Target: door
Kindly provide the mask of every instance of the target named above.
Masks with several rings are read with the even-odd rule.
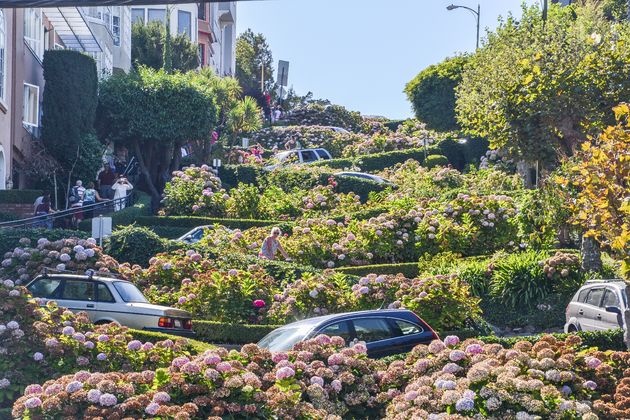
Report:
[[[120,305],[117,305],[116,300],[106,284],[101,282],[96,282],[96,310],[94,314],[94,322],[101,320],[110,321],[114,320],[117,321],[118,312],[120,312]]]
[[[587,296],[585,303],[579,307],[577,317],[582,330],[589,331],[601,330],[601,313],[602,313],[600,305],[601,304],[605,289],[601,286],[596,288],[591,288]]]
[[[90,320],[94,321],[95,309],[95,282],[86,280],[65,279],[63,283],[63,287],[58,301],[59,305],[67,308],[75,312],[84,311],[88,313]]]
[[[612,288],[606,288],[605,291],[601,306],[601,319],[599,320],[600,324],[599,327],[602,329],[611,329],[618,328],[623,324],[620,315],[606,311],[606,307],[610,307],[610,306],[619,308],[621,310],[619,298],[616,291]]]
[[[357,340],[365,342],[368,350],[368,356],[376,358],[383,357],[396,353],[395,346],[391,339],[395,337],[395,334],[386,318],[358,318],[351,321],[354,329],[354,335]]]
[[[36,280],[27,287],[32,296],[34,297],[43,299],[44,303],[50,299],[58,299],[61,288],[62,280],[57,278],[52,278],[45,277]]]
[[[331,158],[331,157],[328,152],[324,149],[316,149],[317,153],[319,156],[321,160],[330,160]]]
[[[341,321],[325,326],[316,333],[316,335],[322,334],[326,335],[330,337],[338,336],[342,337],[345,341],[347,346],[354,338],[348,321]]]
[[[426,331],[420,326],[404,320],[396,319],[389,319],[390,325],[393,329],[396,336],[391,341],[393,354],[404,353],[411,351],[417,344],[429,344],[434,338],[432,331]]]

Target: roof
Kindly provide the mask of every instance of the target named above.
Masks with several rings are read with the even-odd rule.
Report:
[[[81,280],[90,280],[106,282],[122,281],[123,282],[132,283],[124,278],[108,277],[103,275],[99,275],[96,273],[92,276],[85,274],[74,274],[58,273],[54,272],[48,273],[45,272],[36,276],[33,280],[43,277],[44,278],[48,277],[49,278],[53,277],[56,278],[70,279]]]
[[[308,318],[285,325],[279,328],[280,329],[300,327],[310,325],[314,326],[333,320],[344,320],[359,315],[387,315],[391,316],[396,315],[408,314],[412,313],[411,311],[402,309],[380,309],[374,310],[358,311],[334,314]]]
[[[100,46],[81,11],[76,7],[54,7],[42,9],[44,13],[53,26],[57,35],[61,38],[66,48],[79,51],[96,53],[97,52],[103,52]]]

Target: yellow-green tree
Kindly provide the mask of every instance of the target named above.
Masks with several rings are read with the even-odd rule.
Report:
[[[579,159],[571,168],[569,177],[558,180],[563,184],[575,186],[578,191],[577,197],[570,204],[573,215],[573,222],[583,227],[587,237],[592,237],[605,247],[609,249],[621,259],[626,277],[630,274],[630,107],[625,103],[614,108],[617,125],[606,128],[600,136],[591,142],[583,143]]]

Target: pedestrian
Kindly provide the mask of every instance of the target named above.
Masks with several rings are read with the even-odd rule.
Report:
[[[117,181],[112,187],[112,189],[114,192],[114,198],[115,203],[114,207],[115,211],[120,211],[126,207],[126,199],[128,191],[133,189],[133,187],[125,177],[121,175]]]
[[[42,202],[38,204],[35,210],[35,216],[41,216],[41,221],[38,221],[35,225],[35,227],[45,227],[48,229],[52,229],[53,225],[52,219],[48,217],[43,217],[48,215],[53,212],[50,203],[50,194],[43,196]]]
[[[105,162],[103,169],[98,173],[97,179],[99,187],[100,195],[103,199],[112,199],[113,197],[112,185],[115,183],[116,177],[110,166]]]
[[[72,222],[75,227],[83,220],[84,216],[82,209],[81,211],[85,197],[85,193],[86,189],[83,186],[81,180],[77,180],[75,186],[71,188],[70,194],[68,198],[68,203],[70,204],[70,208],[77,209],[72,214]]]
[[[285,251],[280,243],[279,238],[282,233],[279,227],[273,227],[271,230],[270,235],[266,237],[263,242],[261,250],[258,257],[270,260],[274,260],[277,252],[278,250],[288,262],[291,260],[287,253]]]
[[[83,207],[87,207],[86,214],[86,218],[92,218],[94,213],[94,206],[93,206],[96,202],[103,201],[103,200],[97,191],[96,191],[94,182],[89,182],[88,187],[85,191],[85,194],[83,202]]]
[[[257,162],[262,162],[263,158],[264,149],[260,143],[257,143],[256,145],[252,147],[251,152],[251,153],[256,161]]]
[[[281,117],[282,113],[281,109],[279,105],[277,105],[274,110],[273,113],[273,117],[275,122],[279,121]]]
[[[294,137],[295,136],[291,136],[289,140],[285,143],[285,150],[290,150],[294,149],[296,145],[296,141]]]
[[[35,201],[33,205],[33,213],[36,214],[38,205],[42,203],[44,199],[47,195],[50,201],[50,193],[48,190],[44,190],[41,196],[38,196]]]

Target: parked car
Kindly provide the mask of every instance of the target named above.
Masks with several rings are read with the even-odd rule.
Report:
[[[350,133],[349,131],[345,129],[340,127],[331,126],[327,128],[329,128],[334,131],[338,133],[348,134]]]
[[[431,327],[415,314],[408,310],[370,310],[329,315],[306,319],[283,326],[271,332],[259,341],[258,345],[273,352],[289,351],[296,343],[324,334],[330,336],[339,336],[345,339],[346,343],[354,341],[364,341],[368,350],[368,356],[376,358],[407,352],[419,344],[427,344],[439,337]]]
[[[183,242],[187,244],[193,244],[200,241],[204,236],[205,230],[211,227],[210,225],[199,226],[194,228],[185,234],[180,237],[176,239],[176,241]]]
[[[628,308],[627,283],[622,280],[589,280],[576,293],[566,308],[566,323],[564,327],[565,332],[606,330],[620,327],[623,323],[623,312]]]
[[[44,273],[31,281],[26,287],[34,297],[40,298],[40,304],[45,305],[47,301],[54,300],[61,306],[69,309],[74,312],[86,311],[93,324],[103,324],[112,322],[132,328],[181,335],[193,335],[191,314],[186,311],[165,306],[151,304],[134,284],[125,280],[98,275],[50,274]]]
[[[280,166],[289,164],[312,163],[321,160],[328,160],[332,159],[332,155],[325,149],[321,148],[315,149],[295,149],[282,152],[275,155],[274,158],[278,163],[273,165],[266,166],[265,169],[272,170]]]
[[[343,177],[353,177],[370,180],[377,183],[381,184],[385,184],[388,186],[395,186],[393,183],[379,176],[371,174],[359,172],[350,172],[347,171],[343,172],[338,172],[333,175]]]

